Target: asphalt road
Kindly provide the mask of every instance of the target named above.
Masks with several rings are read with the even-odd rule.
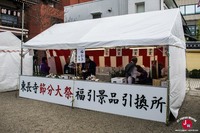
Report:
[[[0,93],[0,133],[71,133],[69,132],[78,133],[161,133],[178,132],[183,130],[182,124],[183,120],[176,122],[184,117],[190,117],[195,118],[191,120],[192,124],[191,130],[200,132],[200,91],[191,91],[187,94],[182,107],[179,113],[178,119],[170,122],[168,126],[163,123],[122,116],[81,109],[76,108],[72,109],[72,108],[60,105],[45,102],[22,98],[18,97],[18,91]],[[197,121],[195,123],[194,119]]]

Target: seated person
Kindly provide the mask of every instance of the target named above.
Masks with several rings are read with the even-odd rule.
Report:
[[[127,83],[130,84],[134,84],[136,81],[137,76],[141,75],[140,74],[139,72],[138,74],[137,67],[135,66],[133,66],[133,68],[131,72],[127,78]]]
[[[47,59],[48,58],[44,57],[42,58],[42,62],[40,66],[40,74],[43,76],[45,76],[49,74],[50,67],[49,67],[47,63]]]
[[[131,61],[125,68],[126,77],[127,81],[128,84],[132,84],[136,83],[141,84],[146,84],[148,81],[148,76],[147,78],[148,73],[139,65],[135,65],[137,64],[137,57],[133,57]]]
[[[64,67],[64,74],[75,74],[75,63],[71,62],[73,63],[66,63]]]
[[[164,68],[162,64],[160,62],[158,65],[158,78],[162,78],[163,77],[162,74],[162,69]]]
[[[161,74],[163,78],[168,76],[168,68],[165,67],[161,70]]]
[[[82,68],[81,68],[84,81],[88,76],[95,75],[96,75],[96,63],[90,59],[88,55],[86,55],[85,58],[86,62],[84,63],[82,63]]]
[[[136,65],[137,71],[139,74],[137,76],[137,83],[140,84],[145,84],[149,81],[147,81],[148,79],[147,75],[148,75],[146,71],[139,65]]]
[[[137,58],[135,57],[133,57],[130,63],[127,64],[125,68],[125,73],[126,79],[128,84],[132,84],[135,83],[135,80],[138,73],[135,73],[138,71],[136,69],[138,68],[135,67],[137,62]]]

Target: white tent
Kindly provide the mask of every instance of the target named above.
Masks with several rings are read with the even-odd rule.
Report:
[[[19,79],[21,64],[20,60],[21,60],[20,54],[21,52],[21,41],[15,35],[10,32],[1,32],[0,35],[0,57],[1,61],[0,66],[0,92],[5,91],[15,90],[18,88],[19,84]],[[27,55],[24,57],[23,70],[23,74],[28,75],[32,75],[33,68],[32,67],[32,56]]]
[[[179,10],[174,8],[173,10],[169,10],[150,12],[145,13],[124,15],[122,16],[110,17],[99,19],[87,20],[61,24],[57,24],[51,27],[26,43],[24,46],[29,48],[40,49],[65,49],[63,48],[71,49],[75,49],[79,47],[91,48],[106,47],[128,46],[155,45],[175,45],[180,47],[185,48],[184,41],[184,35],[181,24],[182,22]]]
[[[34,49],[65,49],[88,48],[117,47],[121,47],[156,46],[169,46],[169,85],[168,90],[170,91],[166,95],[170,94],[170,97],[168,97],[169,102],[170,100],[169,106],[172,113],[177,117],[179,108],[182,104],[185,94],[186,85],[185,74],[186,65],[185,58],[185,42],[181,16],[179,9],[172,9],[170,10],[158,11],[136,14],[123,15],[123,16],[110,17],[99,19],[80,21],[68,23],[61,24],[57,24],[51,27],[26,43],[25,42],[24,47]]]

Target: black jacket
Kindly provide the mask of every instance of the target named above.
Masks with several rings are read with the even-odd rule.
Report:
[[[90,74],[95,75],[96,75],[96,63],[93,61],[91,60],[88,62],[89,66],[89,70],[88,68],[87,72],[88,70],[87,75],[92,75]],[[85,66],[86,63],[83,63],[82,65],[82,69],[80,70],[85,70],[86,69]]]
[[[125,66],[125,75],[126,77],[131,76],[131,74],[133,70],[133,69],[135,66],[136,65],[132,62],[131,62]]]

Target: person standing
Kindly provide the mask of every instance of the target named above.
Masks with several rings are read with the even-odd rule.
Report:
[[[49,74],[50,67],[48,66],[47,59],[48,58],[44,57],[42,58],[42,62],[40,66],[40,74],[43,76],[45,76]]]
[[[39,70],[38,57],[37,56],[33,56],[33,73],[34,75],[38,75],[39,74]]]
[[[86,62],[84,63],[82,63],[82,68],[81,68],[84,81],[88,76],[95,75],[96,75],[96,63],[90,59],[88,55],[86,55],[85,58]]]

